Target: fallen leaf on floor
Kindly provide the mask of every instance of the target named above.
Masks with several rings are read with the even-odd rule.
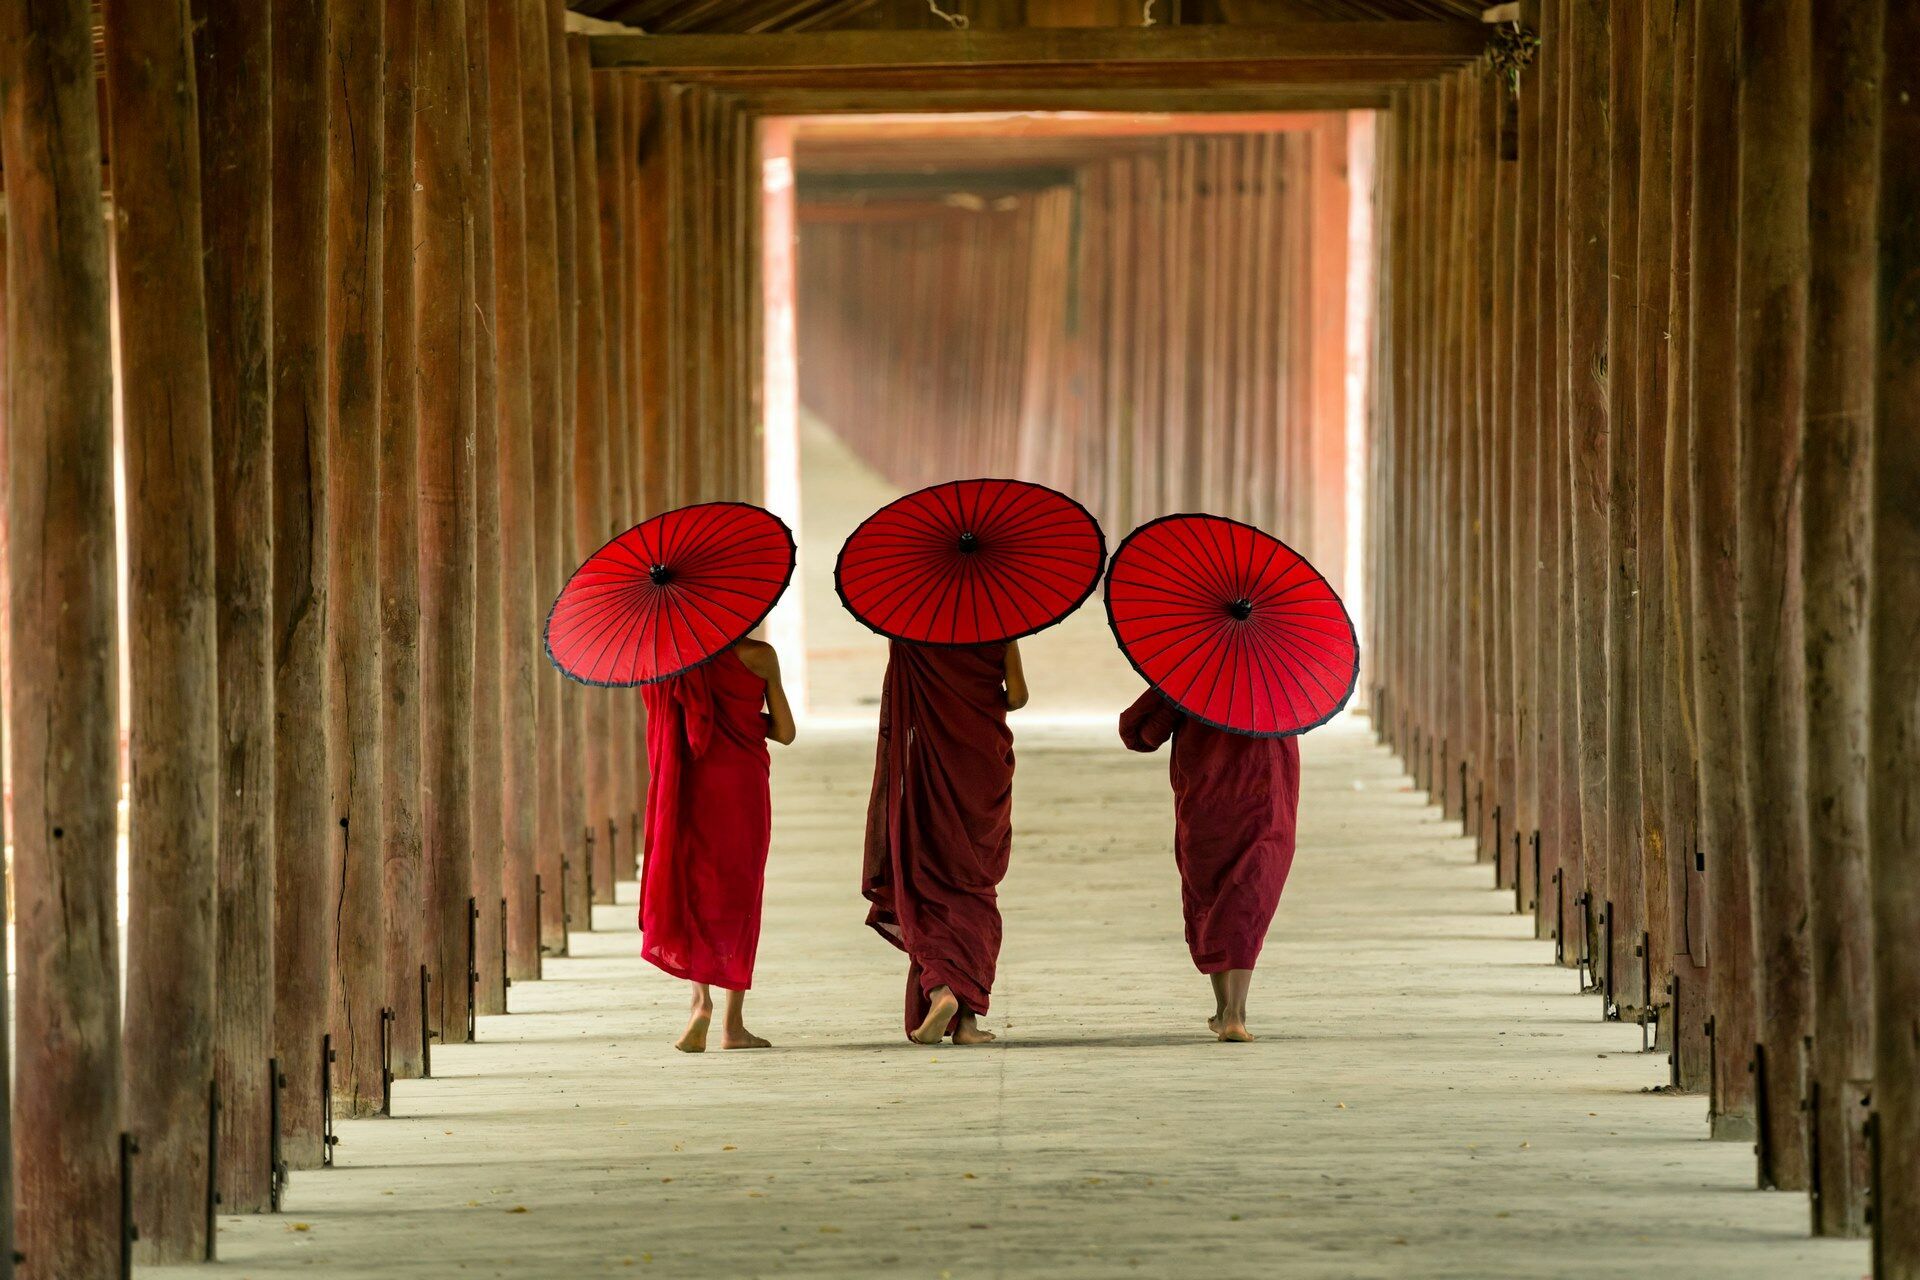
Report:
[[[310,1224],[303,1222],[295,1222],[288,1225],[287,1230],[290,1232],[309,1232],[311,1229]]]
[[[663,1183],[671,1183],[674,1179],[670,1176],[666,1176],[659,1179]]]
[[[1526,1141],[1523,1141],[1518,1145],[1521,1150],[1530,1149],[1530,1142]]]
[[[1337,1109],[1348,1109],[1346,1104],[1343,1102],[1339,1102],[1335,1104]]]
[[[818,1229],[820,1234],[838,1234],[842,1233],[842,1229],[836,1226],[822,1226]]]
[[[523,1205],[518,1205],[506,1211],[510,1214],[525,1214],[529,1212],[528,1208]]]
[[[722,1151],[726,1151],[729,1152],[737,1150],[736,1146],[731,1144],[722,1146]]]
[[[971,1172],[963,1172],[963,1178],[970,1180],[976,1179],[976,1175]]]

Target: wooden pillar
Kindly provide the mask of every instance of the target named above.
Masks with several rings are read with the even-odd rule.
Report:
[[[34,8],[0,5],[0,163],[6,174],[9,602],[9,740],[13,759],[45,762],[14,773],[12,833],[16,932],[14,1139],[19,1246],[47,1276],[106,1276],[118,1265],[121,1072],[116,892],[117,743],[112,423],[106,237],[100,202],[100,141],[88,5],[70,0]]]
[[[218,879],[216,921],[218,993],[213,1061],[220,1099],[219,1193],[227,1212],[258,1212],[268,1208],[270,1169],[268,1064],[273,1055],[273,706],[271,628],[272,558],[271,221],[270,0],[205,0],[196,7],[196,78],[200,109],[200,172],[211,405],[218,670]]]
[[[469,457],[474,557],[473,568],[470,773],[473,922],[472,977],[476,1013],[505,1014],[507,973],[502,963],[502,904],[505,876],[504,655],[503,538],[499,476],[503,391],[497,349],[500,321],[492,189],[495,179],[489,126],[492,72],[488,8],[494,7],[475,0],[463,9],[467,59],[467,206],[476,326],[473,343],[474,415]]]
[[[474,474],[476,305],[473,229],[470,213],[469,92],[464,4],[449,0],[422,8],[416,76],[416,289],[419,297],[445,300],[446,305],[421,309],[418,336],[421,647],[422,838],[428,886],[424,931],[433,992],[428,1012],[440,1041],[465,1041],[467,903],[473,883],[471,788],[474,663]]]
[[[1818,1167],[1809,1169],[1819,1189],[1813,1204],[1815,1234],[1864,1235],[1869,1168],[1863,1136],[1864,1100],[1871,1091],[1873,1057],[1871,893],[1869,877],[1869,785],[1874,772],[1868,754],[1872,688],[1867,609],[1871,572],[1871,470],[1861,462],[1872,450],[1878,210],[1875,206],[1883,9],[1875,0],[1825,8],[1812,62],[1812,126],[1820,144],[1812,151],[1809,194],[1810,223],[1802,512],[1806,575],[1807,755],[1810,971],[1814,1022],[1806,1110]]]
[[[552,107],[553,83],[546,51],[547,25],[544,0],[518,0],[526,223],[525,227],[532,443],[531,451],[534,522],[534,615],[543,626],[562,573],[559,508],[562,380],[559,277]],[[561,677],[549,662],[536,660],[538,764],[537,870],[542,890],[540,935],[548,952],[566,953],[565,841],[561,795]]]
[[[632,165],[632,142],[620,72],[606,71],[590,76],[597,144],[598,224],[606,328],[607,386],[608,506],[602,528],[603,537],[612,538],[638,522],[633,500],[630,452],[633,426],[629,364],[632,359],[624,214],[626,186]],[[635,791],[634,749],[637,741],[633,721],[640,704],[637,692],[617,692],[610,695],[609,724],[606,733],[608,756],[608,810],[604,832],[612,865],[612,880],[632,880],[637,872],[632,819],[644,802]]]
[[[573,521],[575,502],[573,479],[578,407],[579,322],[577,185],[575,171],[572,121],[574,102],[564,26],[565,0],[545,0],[546,48],[551,99],[550,125],[554,160],[558,296],[560,325],[560,411],[557,495],[557,559],[555,575],[545,590],[550,603],[591,548],[579,548]],[[590,878],[586,799],[586,687],[563,680],[559,702],[561,829],[566,862],[566,904],[575,925],[583,930],[593,927],[587,888]]]
[[[201,245],[198,118],[186,0],[149,4],[108,4],[105,19],[126,482],[129,597],[130,732],[128,961],[125,1036],[128,1121],[142,1148],[135,1170],[134,1208],[144,1258],[161,1263],[204,1256],[209,1090],[213,1075],[218,705],[211,406]]]
[[[1311,543],[1316,567],[1334,584],[1345,584],[1348,549],[1346,545],[1346,352],[1349,189],[1347,171],[1347,130],[1344,116],[1339,116],[1312,131],[1313,248],[1310,259],[1313,295],[1312,322],[1313,451],[1314,525]],[[1248,273],[1258,290],[1266,277]]]
[[[322,1048],[329,990],[332,820],[328,789],[329,736],[325,655],[329,546],[326,350],[327,138],[326,0],[272,0],[272,301],[274,772],[274,1046],[286,1084],[282,1092],[283,1155],[294,1170],[322,1164]]]
[[[1872,452],[1872,590],[1869,628],[1872,689],[1869,749],[1875,1050],[1874,1117],[1879,1165],[1874,1217],[1879,1273],[1896,1280],[1920,1276],[1920,1144],[1911,1139],[1920,1129],[1920,874],[1916,874],[1915,850],[1920,847],[1920,667],[1913,654],[1913,619],[1920,614],[1920,175],[1911,161],[1920,145],[1920,12],[1910,5],[1888,3],[1882,44],[1879,239],[1876,322],[1878,346]]]
[[[1607,427],[1608,311],[1600,305],[1608,290],[1608,8],[1603,0],[1570,0],[1567,38],[1569,51],[1566,194],[1568,257],[1564,283],[1568,293],[1567,410],[1570,480],[1573,616],[1568,638],[1574,650],[1573,706],[1578,728],[1578,754],[1568,767],[1577,770],[1581,859],[1594,929],[1590,952],[1603,980],[1607,971],[1604,919],[1610,882],[1607,816],[1607,654],[1609,444]]]
[[[627,85],[636,107],[635,171],[629,217],[634,259],[634,343],[636,354],[636,410],[639,420],[635,466],[641,519],[657,514],[674,505],[669,434],[669,344],[667,270],[670,208],[663,201],[672,172],[671,149],[678,144],[671,124],[679,112],[669,107],[686,91],[632,78]]]
[[[1591,71],[1580,69],[1574,38],[1576,0],[1558,0],[1557,128],[1555,236],[1556,240],[1554,369],[1556,408],[1554,450],[1555,565],[1553,570],[1558,742],[1555,754],[1557,828],[1553,838],[1562,875],[1562,958],[1570,965],[1590,959],[1593,953],[1584,908],[1591,870],[1586,857],[1585,810],[1581,788],[1580,637],[1576,614],[1578,586],[1574,549],[1575,479],[1573,366],[1570,357],[1576,295],[1570,226],[1577,190],[1590,186],[1590,178],[1576,179],[1573,146],[1573,104],[1584,77],[1591,81]],[[1582,168],[1590,174],[1592,163],[1583,161]],[[1589,279],[1589,288],[1599,288],[1599,282]],[[1581,376],[1591,378],[1590,365]]]
[[[1713,1073],[1710,1114],[1713,1137],[1748,1141],[1754,1137],[1753,1078],[1748,1066],[1754,1031],[1753,940],[1743,778],[1737,597],[1738,557],[1735,475],[1738,354],[1734,290],[1724,286],[1737,275],[1739,254],[1738,155],[1726,142],[1738,129],[1736,54],[1739,15],[1735,0],[1698,0],[1696,29],[1691,276],[1717,285],[1691,290],[1691,494],[1695,723],[1699,744],[1700,843],[1708,885]]]
[[[1672,53],[1674,63],[1672,264],[1668,306],[1669,378],[1663,484],[1663,532],[1670,642],[1663,662],[1669,913],[1674,975],[1675,1074],[1682,1090],[1707,1091],[1712,1083],[1706,1012],[1710,1012],[1707,877],[1695,858],[1700,845],[1698,736],[1694,721],[1693,519],[1691,478],[1693,341],[1691,336],[1692,292],[1695,38],[1699,0],[1677,0]]]
[[[1531,846],[1540,836],[1539,771],[1537,567],[1541,559],[1538,518],[1543,466],[1541,423],[1546,416],[1539,372],[1541,320],[1550,312],[1540,301],[1543,249],[1539,220],[1545,197],[1541,149],[1547,83],[1543,56],[1538,54],[1521,79],[1512,241],[1514,255],[1512,316],[1513,378],[1507,434],[1508,516],[1504,530],[1505,572],[1510,575],[1509,615],[1506,625],[1512,716],[1507,748],[1511,754],[1511,780],[1501,800],[1507,830],[1521,837],[1523,883],[1539,937],[1546,891],[1534,871],[1546,866],[1545,849],[1536,864]],[[1524,0],[1520,24],[1538,33],[1542,24],[1541,0]]]
[[[345,481],[329,485],[329,607],[327,632],[333,861],[327,914],[332,962],[329,1028],[337,1057],[332,1076],[336,1115],[372,1115],[382,1103],[380,1011],[385,1003],[380,715],[380,646],[377,485],[381,396],[384,147],[382,67],[384,0],[337,0],[330,4],[328,82],[333,107],[329,130],[327,354],[331,472]]]
[[[601,196],[591,72],[586,36],[569,36],[566,41],[575,181],[574,202],[578,352],[575,370],[577,414],[570,474],[573,488],[573,539],[576,561],[586,559],[608,539],[610,405],[604,275],[600,233]],[[589,880],[594,903],[614,902],[614,852],[608,829],[612,814],[612,690],[580,689],[585,798],[586,855],[593,859]]]
[[[388,1033],[394,1077],[417,1078],[423,1070],[419,970],[426,961],[422,907],[426,888],[421,837],[420,670],[417,383],[414,190],[415,74],[417,31],[416,0],[385,0],[385,64],[382,293],[383,357],[378,484],[381,700],[381,880],[384,921],[384,1004],[394,1016]]]
[[[548,666],[540,652],[541,603],[536,599],[532,396],[530,250],[527,237],[529,210],[525,153],[520,25],[514,5],[485,4],[489,27],[489,120],[493,166],[492,200],[496,291],[494,340],[498,387],[498,462],[502,651],[502,776],[503,888],[507,903],[508,977],[514,980],[532,980],[540,973],[538,907],[535,890],[539,804],[539,745],[536,681]]]
[[[1738,499],[1740,652],[1744,756],[1758,1000],[1755,1071],[1765,1104],[1760,1114],[1761,1185],[1800,1190],[1808,1184],[1806,1134],[1798,1106],[1804,1089],[1805,1039],[1811,1030],[1807,921],[1806,702],[1799,552],[1799,467],[1804,405],[1811,18],[1808,0],[1742,0],[1740,22],[1738,349]]]
[[[1668,1045],[1673,1030],[1668,995],[1674,952],[1670,924],[1667,736],[1665,717],[1672,705],[1665,677],[1672,629],[1666,580],[1665,477],[1670,349],[1668,335],[1671,280],[1674,0],[1644,0],[1639,109],[1641,133],[1634,308],[1635,383],[1633,417],[1636,481],[1635,592],[1635,684],[1627,691],[1634,702],[1632,731],[1639,747],[1638,772],[1642,930],[1646,938],[1644,963],[1631,966],[1636,977],[1644,969],[1652,985],[1640,994],[1649,1019],[1659,1006],[1658,1041]],[[1635,936],[1630,956],[1640,956],[1641,937]]]
[[[6,746],[9,731],[5,721],[5,689],[11,685],[7,678],[7,614],[8,594],[5,583],[7,553],[5,504],[7,465],[7,415],[9,411],[8,373],[6,224],[4,202],[0,200],[0,777],[10,793],[11,763]],[[15,1188],[12,1122],[12,1083],[0,1096],[0,1162],[0,1280],[13,1280],[16,1239]],[[9,1039],[0,1039],[0,1078],[12,1081],[12,1054]],[[0,983],[0,1025],[12,1026],[9,991]],[[11,842],[10,806],[0,800],[0,833]]]
[[[1622,1018],[1640,1015],[1648,1001],[1639,965],[1645,922],[1637,691],[1642,677],[1638,657],[1638,442],[1636,402],[1640,379],[1637,344],[1638,238],[1640,188],[1643,0],[1615,0],[1607,14],[1610,55],[1605,117],[1608,137],[1607,236],[1603,295],[1588,295],[1582,310],[1594,310],[1604,295],[1606,328],[1595,379],[1603,389],[1604,493],[1589,496],[1604,505],[1600,515],[1606,534],[1605,581],[1596,597],[1604,606],[1604,843],[1608,877],[1595,887],[1603,894],[1611,955],[1602,959],[1610,982],[1602,998],[1615,1003]]]

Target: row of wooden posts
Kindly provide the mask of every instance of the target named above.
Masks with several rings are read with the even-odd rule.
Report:
[[[800,206],[800,397],[881,473],[906,488],[968,474],[1010,474],[1054,485],[1084,501],[1114,537],[1167,511],[1205,509],[1251,520],[1291,541],[1341,582],[1346,534],[1347,117],[1335,112],[1282,132],[1154,139],[1133,155],[1082,164],[1069,184],[985,197],[960,190],[936,198],[849,205],[811,199]]]
[[[1815,1233],[1858,1235],[1873,1221],[1883,1276],[1920,1276],[1920,692],[1913,642],[1920,611],[1920,166],[1920,13],[1877,0],[1527,0],[1521,22],[1540,42],[1529,66],[1523,39],[1493,68],[1398,94],[1381,136],[1379,317],[1370,448],[1370,651],[1376,726],[1437,803],[1461,817],[1500,880],[1618,1017],[1654,1026],[1678,1089],[1708,1091],[1714,1136],[1755,1142],[1760,1186],[1810,1190]]]
[[[57,0],[0,15],[0,152],[6,208],[5,443],[13,874],[18,972],[9,1209],[0,1270],[66,1279],[117,1274],[130,1224],[148,1260],[187,1260],[210,1251],[210,1191],[226,1213],[268,1209],[279,1172],[329,1160],[324,1115],[369,1115],[387,1105],[387,1077],[422,1074],[430,1040],[464,1041],[474,1011],[503,1013],[507,981],[528,979],[634,868],[644,794],[644,730],[636,698],[564,683],[539,649],[542,614],[576,561],[648,510],[754,492],[751,245],[758,208],[748,117],[716,95],[593,70],[559,0],[110,0],[104,7],[105,95],[98,96],[88,0]],[[118,753],[115,665],[121,643],[130,663],[126,1002],[116,897]],[[129,626],[116,637],[115,435],[124,454]]]

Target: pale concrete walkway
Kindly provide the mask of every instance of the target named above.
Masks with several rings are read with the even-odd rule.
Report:
[[[1665,1074],[1631,1028],[1607,1025],[1506,906],[1451,825],[1420,804],[1354,721],[1310,739],[1300,857],[1253,996],[1257,1045],[1221,1046],[1205,1034],[1206,994],[1180,943],[1163,760],[1129,757],[1086,729],[1021,731],[1015,867],[1004,889],[1008,941],[990,1023],[1005,1039],[989,1049],[915,1048],[899,1036],[900,961],[862,927],[856,885],[870,740],[847,732],[782,754],[776,771],[778,825],[752,1024],[778,1046],[770,1053],[675,1054],[684,989],[637,961],[630,907],[606,908],[544,982],[514,988],[512,1016],[481,1020],[480,1044],[436,1053],[436,1079],[397,1086],[398,1119],[344,1124],[338,1170],[297,1174],[282,1218],[222,1218],[225,1272],[250,1277],[657,1276],[1625,1276],[1858,1277],[1865,1267],[1861,1245],[1807,1242],[1802,1197],[1750,1191],[1750,1152],[1704,1141],[1703,1101],[1643,1093]]]

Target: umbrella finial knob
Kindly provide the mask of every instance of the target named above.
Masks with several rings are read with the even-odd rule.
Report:
[[[968,531],[960,534],[958,538],[958,548],[961,553],[969,555],[976,553],[979,548],[978,540],[974,532]]]
[[[650,579],[656,586],[663,586],[672,581],[674,575],[672,570],[664,564],[655,564],[650,568],[649,575]]]
[[[1245,597],[1240,597],[1230,602],[1227,606],[1227,611],[1235,620],[1245,621],[1250,617],[1253,610],[1253,603]]]

